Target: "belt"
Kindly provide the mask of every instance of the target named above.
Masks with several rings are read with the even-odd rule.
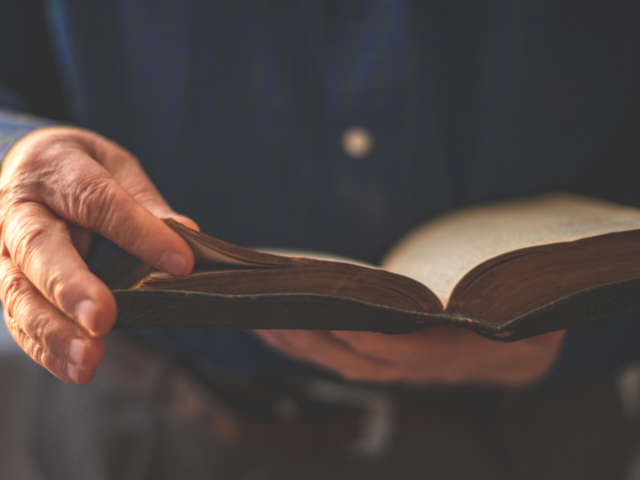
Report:
[[[116,386],[132,396],[150,403],[165,416],[181,423],[197,433],[238,451],[254,454],[298,454],[331,450],[343,450],[359,456],[377,456],[386,451],[398,434],[436,428],[444,422],[468,422],[468,415],[486,419],[499,403],[496,391],[485,390],[484,401],[479,401],[477,389],[470,397],[463,389],[444,389],[380,388],[356,385],[323,378],[294,376],[274,383],[262,384],[221,375],[194,371],[166,358],[150,347],[124,334],[111,332],[105,339],[107,351],[102,371]]]

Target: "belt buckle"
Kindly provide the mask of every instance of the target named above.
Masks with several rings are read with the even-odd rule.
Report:
[[[358,437],[346,447],[348,452],[357,456],[368,457],[378,456],[386,451],[391,443],[392,438],[395,431],[395,406],[392,397],[387,393],[377,389],[358,386],[322,379],[307,379],[304,388],[305,394],[311,399],[331,404],[361,408],[364,412],[361,419]]]

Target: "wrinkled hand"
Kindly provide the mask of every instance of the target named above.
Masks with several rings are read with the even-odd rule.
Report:
[[[83,384],[90,381],[104,354],[104,347],[100,336],[110,330],[116,319],[116,302],[110,290],[89,271],[82,258],[88,249],[92,232],[100,233],[145,262],[167,272],[178,275],[188,274],[193,266],[193,254],[183,239],[157,218],[170,215],[194,228],[193,222],[172,212],[131,154],[97,134],[75,128],[53,127],[35,130],[15,144],[4,160],[0,177],[0,299],[4,307],[5,320],[16,342],[36,361],[58,377],[70,383]]]
[[[439,327],[430,327],[414,333],[401,335],[389,335],[366,332],[334,331],[330,332],[295,330],[261,330],[256,332],[264,341],[284,353],[298,360],[305,361],[331,370],[350,380],[372,382],[397,382],[418,385],[424,384],[487,385],[510,387],[521,387],[530,385],[541,379],[553,365],[560,351],[564,331],[553,332],[512,343],[505,343],[489,340],[468,330]]]

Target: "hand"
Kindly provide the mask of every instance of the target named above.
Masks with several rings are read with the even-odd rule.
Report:
[[[193,222],[172,212],[131,154],[97,134],[74,128],[53,127],[36,130],[18,141],[6,156],[0,176],[0,299],[4,307],[5,321],[16,342],[36,361],[62,380],[76,384],[84,384],[90,381],[104,354],[104,347],[100,336],[109,331],[115,322],[117,312],[115,300],[109,289],[89,271],[82,258],[89,248],[91,232],[100,233],[145,262],[167,272],[178,275],[188,274],[193,266],[193,254],[184,240],[156,217],[170,216],[197,228]]]
[[[389,335],[366,332],[336,331],[329,332],[296,330],[261,330],[256,333],[270,345],[295,359],[308,362],[331,370],[350,380],[372,382],[396,382],[412,384],[487,385],[510,387],[521,387],[530,385],[541,379],[553,365],[561,349],[564,331],[553,332],[512,343],[503,343],[487,339],[469,330],[440,327],[429,327],[415,333],[400,335]]]

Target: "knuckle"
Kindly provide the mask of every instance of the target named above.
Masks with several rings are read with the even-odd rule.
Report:
[[[97,178],[93,176],[80,182],[79,181],[76,195],[72,196],[72,202],[71,209],[75,214],[80,224],[89,228],[96,229],[109,223],[110,217],[110,212],[117,190],[117,186],[114,180],[107,178]]]
[[[37,344],[34,340],[30,339],[29,343],[31,347],[27,353],[39,364],[46,367],[46,363],[47,357],[45,349],[41,345]]]
[[[48,135],[38,138],[38,140],[30,143],[28,147],[24,149],[21,156],[23,165],[32,166],[39,166],[43,164],[50,164],[52,160],[62,157],[68,153],[69,148],[73,146],[73,142],[69,140],[66,135]]]
[[[19,327],[15,327],[17,328],[17,336],[16,341],[25,352],[29,356],[42,366],[44,359],[45,351],[43,347],[36,342],[23,330]]]
[[[3,241],[13,253],[18,247],[23,249],[40,240],[41,236],[62,232],[64,232],[66,227],[64,222],[58,222],[60,225],[45,221],[48,215],[47,207],[36,202],[24,201],[12,201],[0,212],[2,216],[0,221]]]
[[[62,308],[64,304],[63,299],[65,292],[71,288],[71,282],[67,281],[68,279],[64,278],[62,273],[57,270],[49,271],[43,281],[41,288],[48,299],[50,299]]]
[[[134,164],[139,164],[137,157],[131,152],[122,146],[112,141],[98,135],[93,137],[90,150],[91,155],[101,164],[108,164],[115,168],[119,169]]]
[[[3,226],[6,222],[6,219],[10,217],[12,212],[15,207],[21,205],[24,201],[29,199],[29,195],[26,188],[24,186],[12,184],[0,186],[0,216]]]
[[[34,315],[28,320],[28,324],[25,327],[30,337],[37,343],[41,345],[47,345],[47,341],[50,337],[50,332],[52,327],[52,323],[48,317],[44,315]]]
[[[53,354],[45,350],[43,350],[39,358],[38,363],[44,367],[49,371],[55,375],[62,378],[65,376],[62,372],[64,371],[65,362]]]
[[[157,193],[149,190],[144,184],[138,183],[128,188],[129,194],[139,203],[143,205],[160,207],[166,207]]]
[[[61,162],[69,161],[69,156],[80,153],[77,145],[65,135],[47,133],[43,135],[39,134],[37,139],[21,144],[21,148],[16,149],[14,153],[9,155],[6,160],[8,173],[7,178],[10,178],[10,183],[33,195],[40,191],[47,189],[47,182],[43,180],[55,178],[61,174],[60,167]]]
[[[14,339],[23,351],[37,363],[56,375],[60,377],[64,367],[64,361],[46,349],[46,347],[30,336],[21,328],[16,320],[11,318],[6,322]]]
[[[27,145],[15,152],[15,155],[10,155],[8,159],[15,172],[19,175],[22,173],[30,173],[37,172],[44,168],[52,162],[50,161],[61,153],[62,146],[58,139],[54,138],[42,138],[37,141],[29,142]]]
[[[5,275],[1,280],[3,299],[3,303],[8,317],[12,318],[19,314],[19,310],[21,303],[30,293],[30,288],[29,281],[21,274],[17,272],[13,272]]]
[[[47,315],[40,313],[26,312],[25,316],[21,311],[16,315],[12,310],[16,311],[15,307],[5,304],[5,320],[8,328],[15,340],[22,346],[22,344],[29,345],[31,341],[42,346],[46,346],[52,337],[52,332],[53,324]]]
[[[12,256],[16,264],[20,266],[27,266],[32,262],[34,255],[38,250],[43,245],[51,238],[53,232],[40,223],[36,221],[35,222],[23,223],[23,225],[29,225],[22,228],[18,228],[9,240],[10,248],[12,251]]]
[[[16,319],[9,316],[5,308],[5,316],[4,314],[5,323],[11,335],[16,343],[22,347],[21,339],[20,338],[21,330]]]
[[[45,347],[55,339],[53,333],[54,323],[47,314],[29,306],[34,291],[28,280],[19,273],[6,275],[2,280],[4,297],[3,304],[5,311],[5,321],[9,330],[17,342],[22,346],[22,341],[28,346],[30,340]]]

